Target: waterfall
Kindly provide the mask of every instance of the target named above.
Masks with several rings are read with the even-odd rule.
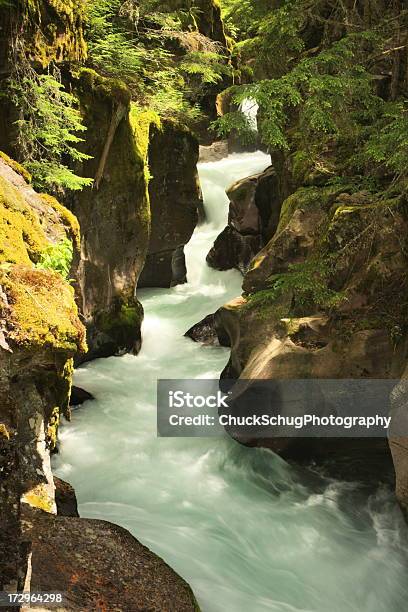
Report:
[[[251,129],[256,132],[258,131],[257,117],[259,109],[259,106],[255,99],[247,98],[240,103],[239,109],[245,116]]]

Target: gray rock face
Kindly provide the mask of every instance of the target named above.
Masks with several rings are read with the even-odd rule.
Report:
[[[32,571],[30,585],[32,591],[52,591],[64,593],[64,600],[60,609],[69,611],[100,610],[120,611],[147,610],[154,612],[173,610],[180,612],[197,612],[199,608],[189,585],[161,559],[140,543],[127,530],[106,521],[53,516],[28,508],[24,513],[25,539],[32,543]]]
[[[199,150],[197,139],[188,130],[168,121],[159,128],[154,128],[151,134],[148,156],[150,172],[152,176],[149,186],[151,221],[151,233],[146,261],[138,283],[138,287],[168,287],[185,282],[187,274],[182,247],[190,240],[198,220],[199,211],[203,206],[196,165],[198,160]]]
[[[55,499],[58,516],[79,517],[76,494],[74,488],[67,482],[55,476],[54,475],[55,495]]]
[[[88,351],[85,360],[131,351],[136,353],[140,350],[141,340],[140,328],[144,312],[135,295],[135,289],[147,252],[149,229],[149,205],[146,193],[145,161],[129,118],[129,108],[125,108],[127,90],[115,90],[115,82],[98,76],[91,71],[82,71],[77,87],[87,131],[83,148],[93,158],[84,162],[80,171],[81,175],[93,178],[97,176],[112,122],[113,110],[120,105],[124,106],[123,116],[114,133],[102,174],[97,185],[85,189],[73,197],[70,204],[79,221],[81,229],[81,251],[77,274],[78,301],[87,329]]]
[[[274,234],[278,225],[280,212],[280,198],[278,178],[272,167],[260,174],[241,180],[231,186],[227,192],[230,201],[228,225],[217,238],[207,257],[208,264],[215,269],[224,270],[235,268],[245,274],[253,258]]]
[[[259,234],[255,234],[243,235],[231,226],[227,226],[216,239],[213,246],[207,255],[206,260],[210,267],[221,271],[235,268],[239,270],[242,274],[246,273],[254,256],[262,248],[262,241]]]

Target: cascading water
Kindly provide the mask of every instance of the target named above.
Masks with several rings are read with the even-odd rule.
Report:
[[[245,116],[250,127],[254,132],[258,132],[258,123],[257,118],[258,116],[259,106],[255,99],[251,98],[246,98],[240,103],[239,109]]]
[[[406,608],[408,599],[406,539],[405,528],[390,491],[383,487],[372,493],[360,485],[327,479],[311,471],[297,472],[267,450],[243,448],[227,437],[220,439],[156,439],[155,387],[157,378],[210,378],[218,376],[229,356],[225,349],[199,346],[182,335],[192,324],[240,292],[241,275],[234,271],[222,273],[207,269],[204,258],[217,234],[226,223],[227,199],[223,190],[233,181],[264,169],[268,164],[268,156],[258,153],[231,156],[221,161],[203,164],[199,168],[209,223],[198,229],[186,249],[189,284],[169,290],[147,290],[139,293],[146,312],[143,349],[139,357],[127,356],[94,361],[76,372],[76,383],[92,392],[97,398],[76,412],[72,423],[62,428],[60,453],[55,460],[56,473],[76,486],[81,516],[105,519],[123,525],[180,573],[191,585],[204,612],[307,612],[400,612]]]

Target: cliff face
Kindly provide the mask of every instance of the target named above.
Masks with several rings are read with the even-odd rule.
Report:
[[[58,0],[19,0],[12,3],[4,2],[0,8],[1,35],[0,40],[0,56],[1,74],[6,73],[9,68],[11,43],[16,44],[16,32],[19,39],[19,44],[23,44],[31,61],[44,69],[51,62],[74,61],[81,61],[85,59],[87,52],[83,29],[85,16],[84,3],[80,0],[71,0],[67,2],[62,2]]]
[[[197,223],[199,210],[203,208],[196,165],[198,160],[199,149],[197,140],[189,130],[173,122],[164,121],[161,125],[153,128],[148,148],[149,170],[152,176],[149,186],[151,218],[151,234],[146,261],[138,283],[138,287],[168,287],[185,282],[188,272],[185,265],[183,247],[189,241]]]
[[[404,196],[384,200],[369,193],[327,185],[306,185],[297,190],[283,202],[278,227],[273,237],[254,258],[244,278],[244,296],[220,309],[216,315],[216,323],[230,339],[231,357],[223,375],[230,378],[255,379],[325,378],[334,379],[374,378],[400,378],[406,366],[407,280],[407,220]],[[267,446],[289,457],[317,458],[349,452],[369,452],[364,444],[351,448],[347,441],[318,440],[307,443],[293,439],[284,441],[266,437],[261,440],[246,440],[250,444]],[[397,473],[402,481],[401,471],[397,463]],[[399,490],[407,487],[400,483]],[[399,448],[400,466],[402,452]]]
[[[55,446],[59,420],[62,414],[69,416],[68,404],[72,371],[72,358],[76,352],[85,350],[84,329],[78,318],[73,289],[58,272],[43,266],[44,256],[53,253],[56,258],[60,244],[67,240],[77,241],[79,237],[77,222],[73,216],[53,199],[36,193],[16,170],[25,173],[19,166],[3,157],[0,161],[0,421],[1,442],[6,479],[2,483],[1,509],[8,518],[1,536],[6,547],[15,550],[2,583],[17,587],[25,572],[24,565],[26,557],[20,538],[19,509],[20,500],[49,512],[55,512],[54,488],[50,466],[50,452]],[[9,529],[11,522],[16,528]]]
[[[94,187],[86,189],[71,198],[70,206],[78,217],[82,232],[81,255],[77,272],[80,309],[88,331],[89,352],[87,358],[107,356],[127,350],[137,353],[141,343],[140,328],[143,315],[142,307],[135,297],[136,284],[146,256],[150,227],[150,212],[147,188],[148,178],[146,161],[150,124],[158,119],[148,113],[138,113],[136,109],[130,107],[130,97],[126,88],[121,82],[100,77],[93,71],[84,70],[79,78],[77,90],[87,131],[83,148],[92,158],[85,162],[80,170],[81,175],[95,178]]]
[[[31,60],[44,68],[52,62],[73,61],[79,62],[85,59],[87,51],[84,36],[85,6],[83,0],[71,0],[65,3],[58,0],[41,0],[36,2],[25,1],[21,2],[21,16],[24,33],[25,44]]]

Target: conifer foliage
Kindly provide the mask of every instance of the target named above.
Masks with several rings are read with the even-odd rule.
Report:
[[[343,174],[370,176],[375,180],[390,179],[406,189],[408,161],[408,106],[407,101],[408,79],[408,11],[399,0],[388,2],[377,0],[334,2],[330,0],[287,0],[258,3],[224,0],[225,20],[230,30],[238,39],[235,49],[235,60],[242,82],[230,90],[237,107],[244,98],[254,99],[259,105],[259,132],[263,142],[273,150],[303,151],[304,155],[316,160],[330,150],[337,169]],[[246,118],[237,110],[233,109],[218,120],[215,127],[224,137],[234,129],[248,139],[251,131]]]

